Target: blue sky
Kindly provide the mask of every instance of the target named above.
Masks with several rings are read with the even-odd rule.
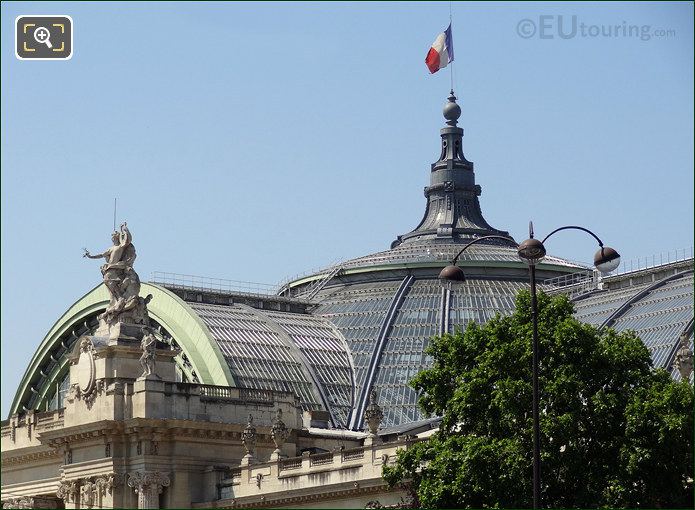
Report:
[[[119,197],[118,221],[128,220],[138,252],[136,268],[144,281],[154,270],[268,283],[343,259],[385,249],[396,236],[412,229],[421,218],[430,163],[438,157],[441,110],[449,89],[448,68],[430,76],[423,60],[434,38],[448,25],[449,3],[60,3],[2,2],[2,13],[2,138],[2,415],[6,414],[23,371],[44,335],[65,310],[100,281],[99,263],[81,258],[83,246],[95,252],[109,246],[114,196]],[[462,104],[465,154],[475,165],[486,220],[523,241],[530,218],[540,234],[567,223],[587,226],[630,259],[693,246],[693,3],[461,3],[454,2],[455,88]],[[63,62],[18,61],[14,56],[14,19],[19,14],[68,14],[74,19],[74,58]],[[548,241],[549,252],[575,260],[591,260],[595,247],[591,238],[569,231]],[[647,40],[615,33],[614,26],[646,26]],[[576,15],[577,35],[566,40],[557,33],[558,15],[566,34]],[[528,23],[537,31],[528,39]]]

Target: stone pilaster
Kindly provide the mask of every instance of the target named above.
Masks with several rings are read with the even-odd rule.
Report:
[[[151,472],[137,471],[128,474],[128,485],[134,489],[138,496],[138,509],[155,509],[159,508],[159,496],[162,492],[164,487],[170,486],[170,479],[167,473],[157,472]]]

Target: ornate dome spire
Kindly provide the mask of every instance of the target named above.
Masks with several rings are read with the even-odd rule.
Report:
[[[444,104],[443,113],[443,117],[447,120],[446,124],[450,126],[456,126],[459,118],[461,114],[461,110],[460,106],[456,102],[456,97],[452,89],[448,98],[448,102]]]
[[[492,228],[483,218],[478,198],[481,193],[480,185],[475,184],[474,165],[465,158],[463,151],[463,129],[456,126],[462,110],[452,89],[443,110],[446,126],[440,130],[442,141],[440,159],[431,165],[431,183],[424,191],[427,202],[425,214],[419,225],[412,231],[397,238],[392,244],[392,248],[404,242],[425,239],[455,240],[477,236],[495,234],[509,237],[509,233]]]

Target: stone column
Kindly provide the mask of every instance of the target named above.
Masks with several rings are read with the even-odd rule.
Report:
[[[170,479],[167,473],[157,472],[149,472],[137,471],[129,474],[128,479],[128,485],[133,488],[138,495],[138,509],[155,509],[159,508],[159,496],[162,492],[164,487],[170,486]]]

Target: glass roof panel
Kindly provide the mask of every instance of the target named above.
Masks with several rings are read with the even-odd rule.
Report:
[[[345,342],[330,325],[327,321],[321,318],[305,315],[277,312],[265,312],[265,314],[286,332],[308,361],[329,402],[332,411],[342,426],[346,426],[350,412],[353,406],[353,373]]]
[[[206,324],[217,342],[237,383],[243,388],[264,389],[295,392],[305,409],[318,409],[322,407],[318,401],[312,388],[313,383],[306,378],[300,363],[280,336],[253,313],[239,306],[228,306],[197,303],[188,303]]]
[[[314,313],[331,321],[341,331],[352,353],[356,372],[356,393],[363,384],[380,329],[385,320],[388,309],[402,280],[396,280],[387,282],[374,282],[354,284],[348,287],[330,288],[323,291],[320,295],[320,305]]]

